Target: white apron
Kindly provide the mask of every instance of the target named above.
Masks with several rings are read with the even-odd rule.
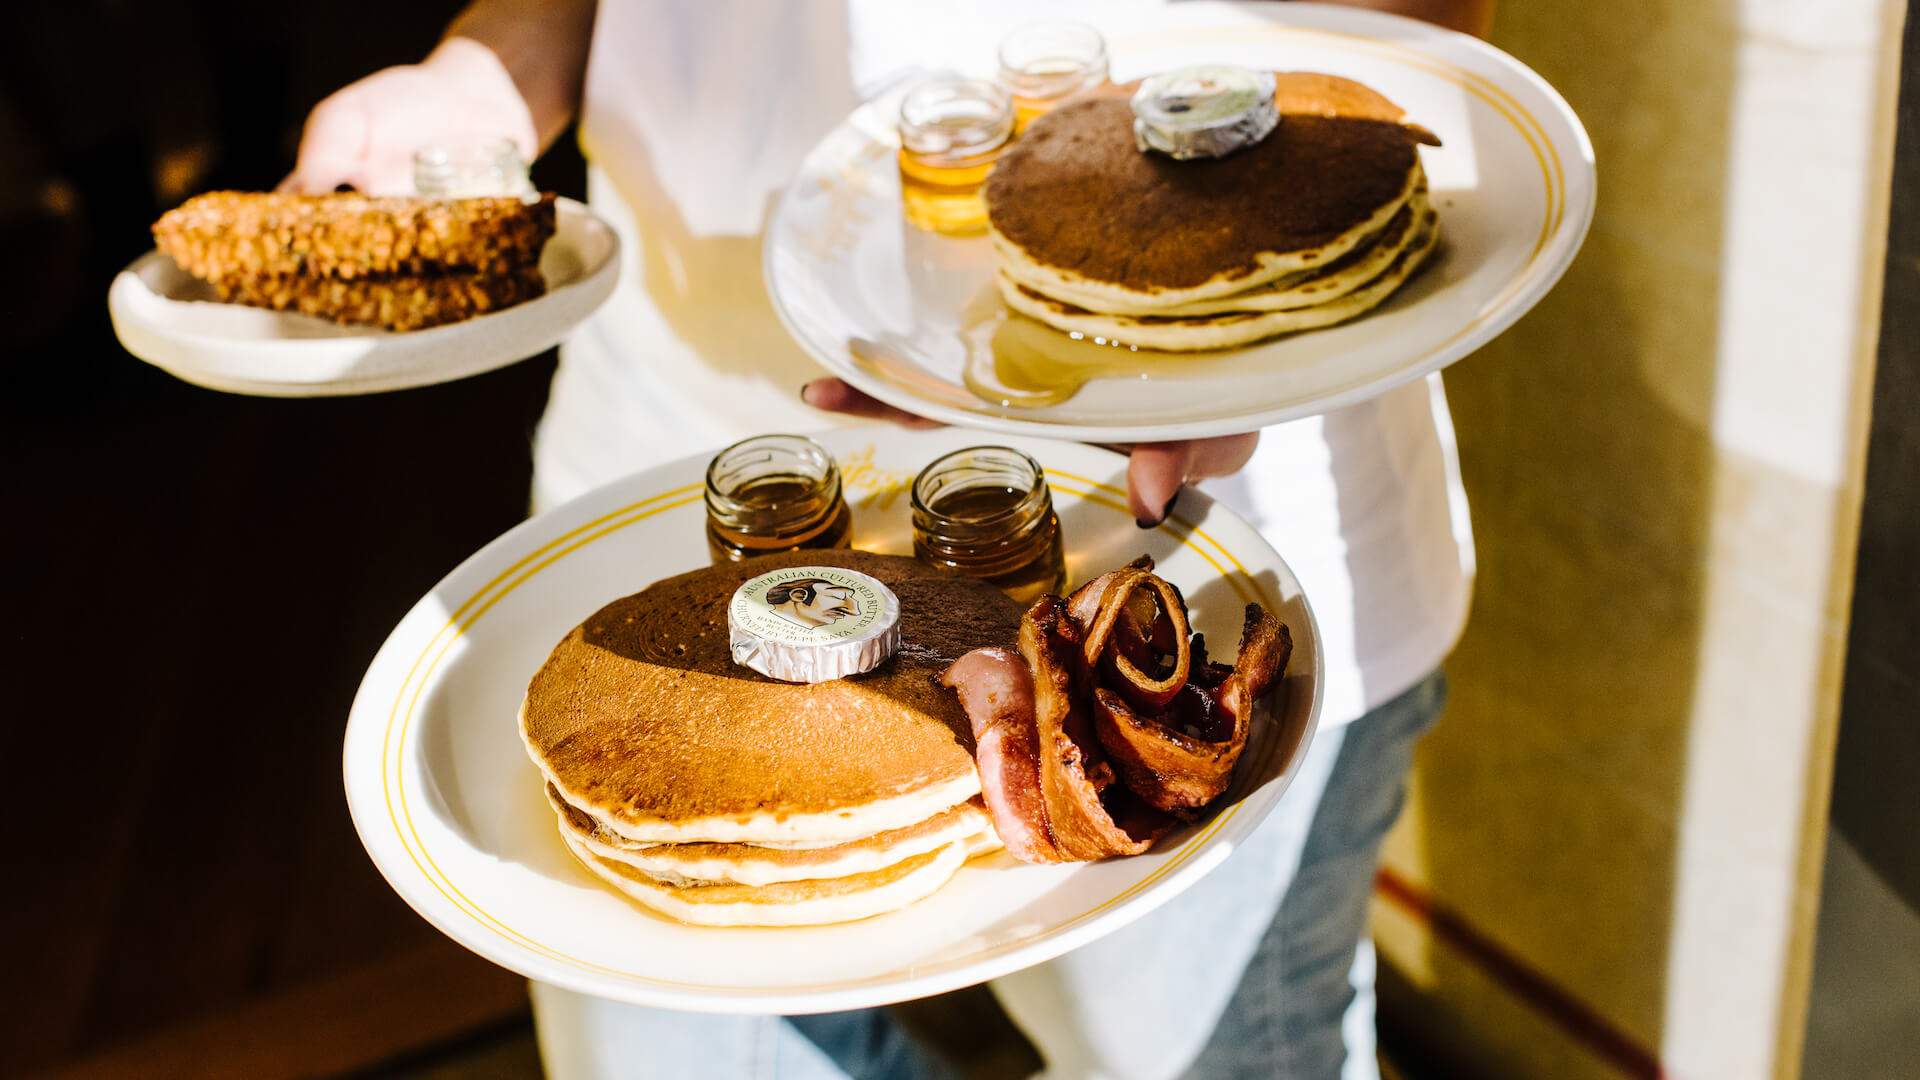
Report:
[[[814,431],[848,421],[810,409],[797,397],[802,383],[824,374],[779,326],[761,281],[761,232],[779,192],[805,152],[870,90],[913,67],[988,73],[999,37],[1037,12],[1023,3],[769,2],[762,0],[601,0],[587,77],[581,139],[590,161],[589,201],[621,231],[626,272],[611,301],[567,343],[535,445],[535,506],[546,508],[624,474],[761,433]],[[1439,665],[1465,624],[1473,569],[1471,539],[1444,393],[1437,375],[1357,407],[1268,429],[1246,471],[1204,487],[1257,525],[1294,568],[1318,614],[1327,671],[1323,724],[1335,728],[1408,689]],[[1127,956],[1097,944],[996,986],[1000,999],[1058,1065],[1090,1046],[1126,1047],[1145,1030],[1128,1008],[1088,1008],[1087,995],[1146,1004],[1177,988],[1202,1041],[1239,974],[1222,956],[1249,953],[1272,915],[1325,777],[1304,774],[1258,842],[1175,904],[1180,920],[1150,918],[1125,933]],[[534,998],[548,1048],[599,1039],[601,1046],[549,1054],[549,1066],[620,1059],[613,1036],[593,1036],[625,1025],[638,1038],[644,1013],[540,985]],[[1083,19],[1118,37],[1152,4],[1131,0],[1046,4],[1047,16]],[[1205,972],[1158,971],[1199,950],[1184,937],[1207,926],[1211,985],[1194,985]],[[1231,880],[1246,873],[1269,884],[1236,894]]]

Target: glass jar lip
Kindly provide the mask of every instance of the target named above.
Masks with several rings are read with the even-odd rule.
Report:
[[[808,436],[789,434],[760,434],[736,441],[717,452],[710,461],[704,476],[705,495],[709,505],[720,501],[736,503],[732,492],[721,490],[721,467],[739,453],[759,449],[789,451],[807,459],[818,467],[817,478],[824,488],[823,494],[830,497],[838,493],[841,481],[836,459],[826,448]]]
[[[910,486],[910,506],[915,513],[942,521],[969,527],[987,527],[1004,522],[1009,519],[1030,514],[1041,500],[1051,501],[1050,490],[1043,467],[1031,456],[1013,447],[984,444],[957,449],[944,454],[923,468]],[[1020,501],[994,513],[980,517],[954,518],[930,508],[924,490],[927,483],[955,458],[977,454],[1005,455],[1023,465],[1031,472],[1032,482],[1026,494]]]
[[[526,161],[522,158],[518,145],[509,139],[481,139],[464,141],[433,142],[416,147],[412,154],[412,169],[415,192],[419,195],[438,198],[461,197],[518,197],[528,201],[535,197]]]
[[[511,155],[516,164],[520,162],[519,147],[509,138],[487,138],[452,142],[432,142],[417,147],[411,157],[416,165],[447,167],[459,163],[481,163],[492,165]]]
[[[994,80],[962,77],[950,72],[942,72],[929,77],[915,85],[901,98],[896,123],[902,148],[915,153],[961,157],[985,155],[1005,145],[1011,137],[1015,124],[1015,112],[1010,92]],[[939,121],[935,111],[939,106],[962,101],[984,103],[990,111],[974,125],[962,131],[976,136],[963,145],[927,146],[917,137]]]
[[[1096,27],[1075,20],[1045,19],[1026,23],[1012,30],[1002,38],[996,51],[998,66],[1003,78],[1031,78],[1027,70],[1028,65],[1039,59],[1074,59],[1084,62],[1088,74],[1098,73],[1104,77],[1108,68],[1108,47],[1104,36]],[[1081,47],[1085,56],[1049,55],[1022,57],[1013,51],[1032,39],[1043,35]]]

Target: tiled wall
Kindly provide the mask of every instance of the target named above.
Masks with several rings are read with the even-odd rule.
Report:
[[[1406,815],[1391,841],[1376,920],[1394,1013],[1477,1075],[1763,1077],[1797,1072],[1852,568],[1884,235],[1902,0],[1639,0],[1610,4],[1508,0],[1493,38],[1560,87],[1591,129],[1600,171],[1600,208],[1584,253],[1555,293],[1509,334],[1448,374],[1481,561],[1473,621],[1450,666],[1454,693],[1447,717],[1423,747]]]

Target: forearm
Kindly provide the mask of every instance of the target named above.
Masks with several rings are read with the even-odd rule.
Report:
[[[1412,17],[1483,38],[1487,37],[1492,25],[1496,0],[1333,0],[1338,3]]]
[[[596,6],[595,0],[477,0],[461,12],[448,27],[445,40],[428,62],[461,62],[459,38],[485,46],[511,78],[530,112],[540,150],[544,150],[573,120],[579,108]]]

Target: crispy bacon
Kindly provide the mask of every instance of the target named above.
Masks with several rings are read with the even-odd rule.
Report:
[[[1039,771],[1049,830],[1060,852],[1070,860],[1089,860],[1142,852],[1173,823],[1169,819],[1137,812],[1124,788],[1112,788],[1123,825],[1102,801],[1102,792],[1092,775],[1102,771],[1098,743],[1090,739],[1076,740],[1071,732],[1088,726],[1077,704],[1076,684],[1080,678],[1075,657],[1081,643],[1080,626],[1069,617],[1063,600],[1049,595],[1036,602],[1023,618],[1019,636],[1020,650],[1033,674],[1035,730],[1039,741]]]
[[[1076,590],[1067,601],[1068,611],[1085,630],[1082,654],[1088,670],[1102,669],[1130,703],[1145,712],[1156,713],[1166,709],[1188,679],[1190,668],[1189,627],[1184,599],[1172,584],[1151,573],[1153,562],[1147,555],[1125,567],[1102,576]],[[1155,645],[1171,653],[1173,662],[1164,675],[1149,675],[1142,665],[1153,663],[1152,652]]]
[[[1245,611],[1240,651],[1229,673],[1214,692],[1218,706],[1231,720],[1236,739],[1245,740],[1255,702],[1270,690],[1289,662],[1292,648],[1290,632],[1285,625],[1256,604],[1249,604]]]
[[[1292,649],[1287,628],[1255,604],[1247,605],[1239,656],[1232,670],[1223,674],[1219,665],[1204,665],[1202,673],[1184,686],[1170,710],[1158,716],[1142,715],[1117,693],[1105,687],[1095,689],[1093,715],[1098,738],[1116,766],[1123,782],[1151,806],[1168,811],[1201,808],[1225,791],[1246,742],[1254,702],[1266,692],[1285,665]]]
[[[1209,662],[1203,638],[1190,634],[1184,599],[1171,584],[1152,574],[1152,561],[1146,557],[1086,584],[1066,600],[1049,595],[1036,602],[1021,619],[1018,657],[1002,649],[974,650],[949,667],[940,680],[957,691],[974,732],[985,802],[1009,850],[1027,862],[1089,861],[1144,851],[1182,815],[1210,803],[1226,789],[1245,743],[1254,706],[1283,670],[1292,648],[1286,627],[1256,605],[1247,605],[1239,658],[1233,667]]]

